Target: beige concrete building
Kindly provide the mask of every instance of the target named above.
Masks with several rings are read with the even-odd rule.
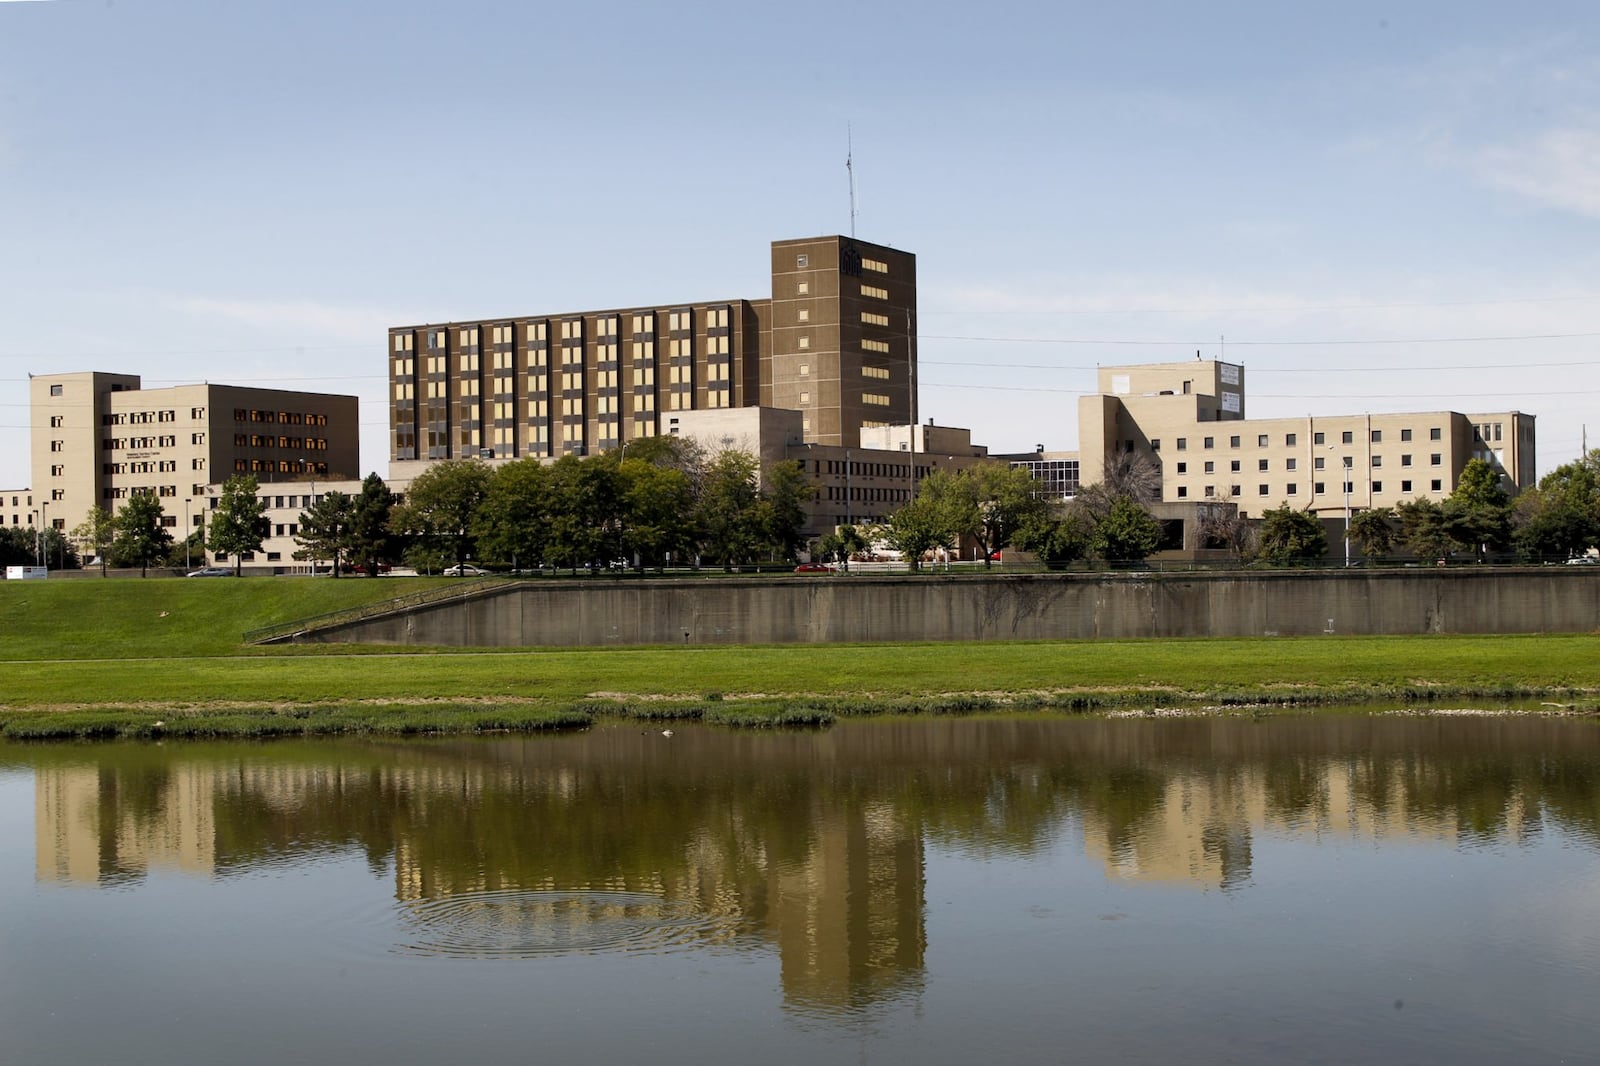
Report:
[[[130,495],[147,492],[161,499],[165,525],[181,540],[185,529],[200,527],[209,505],[207,488],[237,474],[253,475],[264,488],[274,482],[319,477],[353,477],[359,473],[357,397],[211,384],[143,389],[137,375],[85,372],[34,376],[30,382],[33,496],[37,525],[70,532],[96,504],[115,512]],[[12,525],[23,511],[8,505],[0,511]],[[31,493],[20,490],[6,493],[6,504]]]
[[[805,440],[854,448],[862,428],[914,421],[915,255],[840,235],[773,242],[770,297],[659,304],[645,307],[530,315],[397,327],[388,331],[392,475],[407,481],[405,463],[456,458],[545,458],[598,454],[664,431],[664,418],[683,412],[767,406],[799,410]]]
[[[1536,482],[1535,418],[1518,410],[1475,414],[1439,410],[1397,414],[1312,415],[1271,419],[1247,419],[1245,367],[1224,362],[1198,360],[1190,362],[1100,368],[1097,394],[1079,399],[1079,450],[1009,457],[1015,463],[1028,466],[1058,494],[1066,498],[1099,479],[1108,459],[1128,453],[1146,456],[1160,468],[1162,500],[1167,503],[1233,502],[1247,518],[1284,504],[1326,517],[1428,497],[1441,499],[1453,492],[1463,468],[1472,459],[1485,459],[1501,476],[1503,485],[1511,494]]]
[[[807,539],[821,536],[841,525],[878,524],[912,498],[916,484],[935,470],[956,470],[989,460],[987,448],[972,443],[969,429],[928,425],[868,427],[860,430],[860,445],[848,447],[806,440],[803,412],[779,408],[755,407],[734,410],[685,412],[666,417],[666,434],[692,439],[709,454],[730,448],[756,455],[764,465],[796,459],[815,485],[803,533]]]

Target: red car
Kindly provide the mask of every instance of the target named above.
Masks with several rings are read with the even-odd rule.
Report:
[[[823,563],[811,562],[801,564],[795,567],[794,573],[834,573],[834,568]]]

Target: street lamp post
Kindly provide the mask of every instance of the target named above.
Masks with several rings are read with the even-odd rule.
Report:
[[[1345,557],[1344,566],[1348,569],[1351,565],[1351,539],[1350,535],[1351,515],[1351,493],[1352,457],[1346,455],[1343,459],[1344,467],[1344,479],[1343,483],[1345,504],[1344,529],[1344,551]]]
[[[46,532],[49,528],[48,511],[48,501],[41,500],[41,528],[39,532],[39,564],[48,568],[48,541]]]
[[[185,521],[184,525],[186,556],[186,573],[192,566],[191,554],[192,540],[192,529],[190,519],[190,498],[186,496],[184,502]]]

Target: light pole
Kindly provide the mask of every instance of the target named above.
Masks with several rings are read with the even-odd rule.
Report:
[[[1343,461],[1345,513],[1344,520],[1344,567],[1348,569],[1351,565],[1351,540],[1350,536],[1351,514],[1351,493],[1352,457],[1344,456]]]
[[[186,556],[186,573],[192,566],[191,554],[192,538],[192,528],[190,520],[190,499],[187,495],[184,500],[185,521],[184,525]]]
[[[41,529],[39,534],[40,564],[48,569],[48,541],[46,532],[49,528],[48,511],[48,501],[41,499]]]

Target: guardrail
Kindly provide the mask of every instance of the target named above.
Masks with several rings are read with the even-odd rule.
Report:
[[[337,611],[283,622],[246,631],[242,638],[247,645],[268,643],[310,630],[319,629],[422,606],[469,598],[491,589],[514,584],[510,579],[490,577],[440,588],[432,588]]]

